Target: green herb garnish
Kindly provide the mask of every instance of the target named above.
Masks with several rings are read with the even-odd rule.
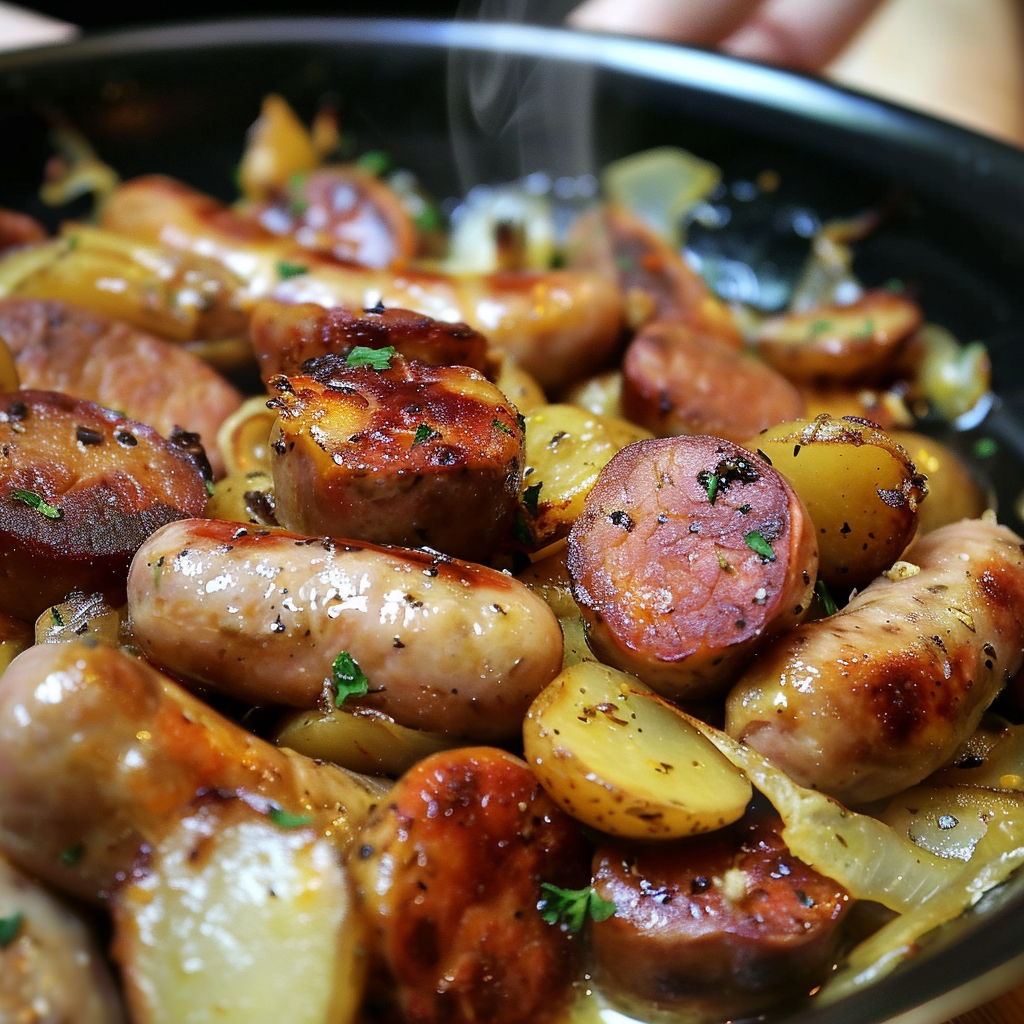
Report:
[[[808,328],[808,337],[813,340],[822,334],[831,330],[834,326],[834,322],[830,319],[825,318],[813,321]]]
[[[998,444],[992,437],[984,437],[977,440],[973,447],[973,453],[976,458],[987,458],[995,455],[998,450]]]
[[[59,610],[56,606],[50,608],[51,621],[54,626],[59,628],[64,626],[64,620]]]
[[[5,948],[12,944],[19,935],[23,921],[23,915],[20,911],[0,919],[0,948]]]
[[[569,934],[576,934],[581,930],[587,918],[599,922],[607,919],[614,915],[616,908],[615,903],[602,897],[590,886],[577,890],[565,889],[543,881],[540,886],[542,897],[538,904],[538,909],[545,923],[561,925]]]
[[[714,505],[719,490],[720,480],[717,474],[709,471],[700,471],[697,476],[698,483],[705,490],[710,504]]]
[[[393,163],[391,156],[385,150],[370,150],[360,155],[356,162],[359,167],[379,177],[391,170]]]
[[[432,203],[428,203],[414,216],[414,225],[418,231],[424,232],[442,229],[445,223],[445,217],[440,207]]]
[[[434,430],[427,423],[420,423],[417,427],[412,444],[413,448],[433,438],[440,438],[440,433]]]
[[[212,480],[205,480],[205,488],[207,493],[210,497],[214,496],[215,492],[215,486]]]
[[[63,866],[67,868],[73,868],[80,862],[85,851],[85,847],[84,842],[80,841],[60,852],[60,861]]]
[[[363,696],[368,692],[369,686],[368,680],[358,664],[347,651],[341,651],[333,662],[331,683],[334,691],[335,699],[335,706],[341,707],[346,698]]]
[[[299,263],[282,260],[277,263],[277,271],[282,280],[285,280],[308,273],[308,266]]]
[[[60,519],[63,514],[62,509],[49,503],[39,495],[31,491],[20,489],[14,489],[11,493],[11,498],[26,505],[47,518],[54,520]]]
[[[278,806],[272,806],[267,812],[269,820],[276,826],[283,829],[293,829],[303,827],[312,823],[313,819],[311,814],[293,814],[284,810]]]
[[[369,367],[378,371],[390,369],[390,361],[396,354],[396,350],[392,345],[379,348],[375,348],[364,346],[354,346],[346,358],[346,365],[352,367]]]
[[[513,429],[498,419],[496,417],[492,422],[492,427],[512,436],[514,433]]]
[[[815,584],[815,591],[821,601],[827,616],[835,615],[838,609],[832,597],[824,580],[819,578]]]
[[[776,557],[774,552],[769,543],[759,531],[751,531],[744,536],[744,540],[748,547],[767,561],[775,561]]]
[[[522,512],[517,511],[515,520],[512,529],[512,535],[514,540],[525,546],[531,546],[533,543],[533,537],[529,526]]]

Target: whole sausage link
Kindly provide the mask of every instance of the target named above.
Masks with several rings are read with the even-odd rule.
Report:
[[[431,552],[301,536],[283,531],[245,529],[234,523],[190,519],[153,535],[133,562],[128,583],[130,612],[136,641],[147,655],[179,676],[212,686],[247,702],[312,707],[324,698],[341,701],[343,694],[331,691],[335,659],[347,652],[365,676],[369,690],[357,703],[379,708],[403,725],[488,741],[516,736],[529,703],[561,669],[562,639],[557,620],[544,601],[514,579],[499,572]]]
[[[144,844],[166,831],[168,818],[184,812],[198,795],[213,789],[244,797],[260,810],[303,816],[344,848],[378,800],[382,787],[370,780],[277,748],[229,721],[143,661],[102,645],[77,642],[34,646],[12,661],[0,683],[0,849],[36,876],[77,897],[95,901],[130,871]]]
[[[915,784],[943,764],[977,725],[983,712],[1024,662],[1024,555],[1021,538],[989,518],[948,525],[915,542],[901,563],[873,582],[836,615],[795,628],[758,657],[728,695],[726,727],[731,736],[745,741],[785,769],[796,781],[853,804],[884,798]]]

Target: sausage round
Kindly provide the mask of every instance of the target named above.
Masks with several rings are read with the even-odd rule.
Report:
[[[849,805],[885,798],[913,785],[944,764],[976,727],[984,711],[1024,661],[1024,627],[1019,610],[1024,604],[1024,555],[1021,538],[992,520],[980,519],[945,526],[916,541],[898,565],[862,590],[837,614],[796,628],[762,652],[729,693],[726,709],[726,731],[766,755],[801,785],[816,788]]]
[[[516,737],[530,702],[561,668],[562,642],[558,621],[545,602],[518,581],[495,570],[431,553],[239,527],[238,523],[192,520],[172,525],[151,538],[133,562],[128,580],[128,601],[136,642],[147,655],[179,676],[207,685],[253,704],[276,703],[312,708],[322,699],[340,701],[342,694],[331,690],[332,666],[343,651],[354,660],[367,680],[369,692],[353,703],[379,708],[403,725],[488,741]]]
[[[593,863],[594,887],[600,896],[615,903],[615,914],[590,926],[597,982],[619,1000],[634,999],[690,1011],[700,1019],[722,1020],[763,1010],[781,999],[805,995],[824,980],[832,965],[850,900],[843,888],[790,855],[780,835],[782,822],[773,814],[749,818],[730,829],[683,843],[647,844],[607,843],[596,850]]]
[[[741,441],[778,422],[799,418],[804,412],[804,400],[798,390],[774,369],[730,343],[695,329],[678,317],[663,317],[650,323],[635,336],[626,351],[622,365],[623,378],[622,405],[625,416],[660,436],[683,433],[708,434]]]
[[[739,668],[767,639],[799,622],[808,607],[818,565],[812,522],[788,482],[763,459],[723,439],[698,435],[633,442],[614,456],[601,473],[569,535],[567,561],[574,596],[586,620],[588,641],[600,659],[637,675],[657,691],[673,699],[704,698],[723,691]]]
[[[154,429],[94,404],[56,392],[24,390],[0,395],[0,541],[5,552],[0,567],[0,611],[28,621],[75,589],[101,592],[113,605],[123,603],[126,571],[135,550],[151,532],[169,521],[201,514],[208,496],[201,468],[191,453],[159,435]]]
[[[369,924],[373,949],[389,970],[403,1019],[422,1024],[505,1024],[562,1019],[580,949],[573,935],[540,917],[541,881],[569,889],[588,884],[588,852],[575,823],[548,798],[525,762],[503,751],[489,748],[464,748],[427,757],[403,776],[365,829],[349,858],[358,901]]]

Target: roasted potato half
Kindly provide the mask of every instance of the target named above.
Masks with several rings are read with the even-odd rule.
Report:
[[[211,801],[171,827],[146,860],[111,900],[114,924],[113,955],[121,969],[132,1020],[137,1024],[180,1024],[184,1021],[253,1024],[287,1021],[291,1024],[343,1024],[353,1019],[363,991],[362,929],[352,907],[347,874],[334,848],[303,821],[270,806],[260,811],[237,799]]]
[[[916,534],[919,504],[927,493],[927,485],[905,449],[887,434],[868,421],[850,417],[835,418],[823,413],[814,419],[783,423],[759,433],[746,446],[761,453],[787,478],[806,507],[815,526],[819,550],[819,577],[831,588],[842,593],[865,584],[896,561]]]
[[[628,444],[651,436],[647,430],[625,420],[594,414],[574,405],[552,404],[535,409],[526,416],[526,467],[523,474],[522,500],[526,513],[526,524],[534,544],[538,549],[566,535],[583,509],[584,501],[602,469],[616,452]]]
[[[740,819],[753,793],[748,779],[734,767],[670,705],[634,677],[597,662],[583,661],[563,671],[535,700],[524,721],[524,747],[526,758],[547,792],[577,820],[612,835],[644,839],[672,839],[709,832]]]

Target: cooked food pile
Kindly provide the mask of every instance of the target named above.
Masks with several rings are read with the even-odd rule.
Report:
[[[720,299],[685,258],[683,230],[719,183],[712,166],[673,149],[634,155],[607,168],[600,194],[565,225],[548,194],[522,182],[464,199],[447,217],[407,171],[391,171],[381,153],[342,160],[327,112],[308,131],[280,97],[269,97],[247,140],[234,205],[157,174],[121,182],[79,143],[71,148],[98,186],[95,223],[65,222],[54,235],[18,210],[0,213],[0,1019],[143,1024],[194,1022],[584,1024],[606,1012],[711,1023],[846,994],[884,974],[1006,878],[1024,856],[1024,727],[1013,723],[1024,651],[1024,541],[999,520],[975,471],[929,434],[929,425],[981,415],[990,392],[988,356],[927,321],[912,286],[866,288],[849,273],[851,246],[874,226],[870,215],[822,226],[788,307],[765,313]]]

